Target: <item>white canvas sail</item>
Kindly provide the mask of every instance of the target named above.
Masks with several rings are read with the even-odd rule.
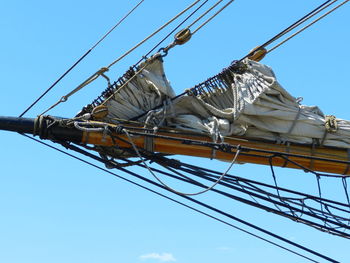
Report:
[[[317,106],[309,106],[301,105],[299,100],[288,93],[278,82],[272,70],[267,66],[248,59],[224,70],[211,85],[210,92],[194,88],[185,95],[172,100],[176,96],[170,84],[166,78],[160,56],[155,56],[143,70],[109,100],[104,104],[109,108],[109,113],[105,121],[116,122],[119,118],[128,120],[147,112],[140,120],[150,125],[171,127],[184,130],[189,130],[210,135],[216,140],[225,136],[235,135],[268,140],[280,143],[290,142],[311,144],[316,142],[323,145],[345,148],[350,148],[350,122],[345,120],[326,117]],[[152,111],[156,106],[162,107]]]

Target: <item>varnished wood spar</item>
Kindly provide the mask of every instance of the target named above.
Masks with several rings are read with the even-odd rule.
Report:
[[[233,146],[241,145],[243,150],[238,159],[239,162],[269,165],[269,158],[274,153],[260,152],[258,150],[273,151],[277,153],[293,154],[299,156],[288,156],[289,160],[293,161],[309,169],[322,172],[340,174],[350,174],[349,163],[347,149],[328,147],[318,147],[312,151],[310,145],[295,144],[288,147],[270,142],[251,140],[235,137],[226,137],[224,142]],[[26,118],[8,117],[2,116],[0,119],[0,130],[4,130],[39,135],[41,139],[50,139],[56,141],[65,141],[98,145],[105,146],[112,146],[116,143],[120,147],[131,148],[130,144],[117,139],[114,142],[109,135],[105,136],[101,133],[95,132],[84,132],[80,129],[76,129],[73,127],[63,127],[59,125],[55,125],[47,129],[48,125],[52,122],[52,117],[45,119],[44,115],[37,120]],[[208,147],[188,144],[185,144],[180,141],[162,138],[154,138],[154,151],[169,154],[175,154],[211,158],[212,156],[212,149]],[[190,134],[186,135],[176,133],[176,131],[162,130],[156,134],[204,142],[211,142],[211,138],[197,134]],[[280,156],[272,159],[273,166],[283,166],[291,168],[301,168],[290,162],[286,162]],[[230,161],[233,159],[235,151],[231,153],[217,151],[215,155],[216,159]],[[135,144],[139,147],[143,148],[145,144],[145,136],[132,136]],[[119,137],[127,141],[127,136],[115,133],[112,137]],[[137,130],[137,127],[126,127],[130,130]],[[320,160],[321,158],[340,161],[334,162],[327,160]],[[318,159],[312,160],[308,159],[311,155]]]
[[[350,170],[347,162],[349,161],[346,149],[337,149],[329,147],[318,147],[311,151],[311,146],[295,145],[288,146],[282,145],[250,140],[234,137],[225,137],[225,143],[235,146],[239,145],[251,149],[248,151],[243,150],[237,160],[241,163],[251,163],[256,164],[269,165],[269,157],[273,154],[264,152],[258,152],[261,150],[275,151],[277,153],[285,153],[298,155],[300,156],[288,156],[289,160],[296,162],[302,166],[310,169],[316,171],[328,173],[343,174],[350,175]],[[208,147],[186,144],[173,140],[162,138],[154,138],[154,151],[161,153],[194,156],[208,158],[212,158],[212,149]],[[113,141],[110,136],[105,136],[100,133],[84,132],[83,137],[83,143],[105,146],[112,146],[116,144],[120,147],[125,148],[132,148],[130,144],[117,139]],[[301,169],[291,162],[286,162],[282,157],[276,157],[272,159],[272,164],[276,166]],[[201,141],[212,142],[211,138],[204,136],[171,134],[172,137]],[[229,161],[233,159],[235,151],[233,149],[232,153],[228,153],[220,151],[216,151],[215,158],[220,160]],[[145,136],[132,136],[133,144],[144,149],[145,141]],[[334,162],[323,160],[311,160],[307,158],[311,156],[319,158],[337,160],[345,163]],[[129,140],[126,135],[115,134],[115,136],[127,141]],[[156,134],[169,136],[169,133],[164,133],[160,132]]]

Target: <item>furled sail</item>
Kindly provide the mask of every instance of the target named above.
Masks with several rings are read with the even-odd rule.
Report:
[[[118,124],[120,120],[136,120],[150,126],[163,127],[168,127],[208,134],[215,140],[231,135],[257,139],[262,139],[280,143],[290,142],[331,146],[343,148],[350,148],[350,122],[330,116],[325,116],[318,107],[301,105],[299,100],[290,95],[278,82],[272,70],[267,66],[248,59],[234,63],[219,74],[187,91],[187,95],[176,97],[165,75],[161,55],[157,55],[144,62],[139,73],[129,72],[121,79],[105,91],[102,96],[86,109],[91,109],[101,104],[107,106],[108,114],[102,121]]]

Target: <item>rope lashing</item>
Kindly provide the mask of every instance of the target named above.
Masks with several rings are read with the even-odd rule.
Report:
[[[324,122],[325,129],[324,134],[321,140],[320,145],[322,146],[324,142],[326,139],[328,133],[333,133],[337,132],[338,128],[338,125],[336,117],[333,115],[326,115],[325,118],[325,124]]]
[[[325,116],[325,127],[327,131],[327,132],[331,132],[333,133],[337,131],[338,130],[338,126],[336,117],[333,115],[329,115]]]
[[[108,125],[104,123],[97,123],[85,122],[81,122],[75,121],[74,123],[74,127],[79,130],[86,132],[103,132],[108,129]]]

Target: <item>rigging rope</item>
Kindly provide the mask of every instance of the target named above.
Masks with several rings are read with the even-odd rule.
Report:
[[[235,0],[230,0],[229,2],[220,9],[214,14],[210,17],[204,22],[193,31],[192,35],[193,35],[203,27],[215,17],[219,14],[233,2]]]
[[[303,208],[305,208],[309,211],[304,211],[293,205],[297,205],[299,204],[283,198],[279,195],[277,196],[257,188],[253,192],[248,190],[245,186],[242,190],[234,185],[236,184],[228,184],[221,181],[221,185],[229,188],[255,197],[265,201],[270,202],[275,205],[278,210],[269,207],[255,202],[255,204],[248,200],[238,196],[220,190],[212,189],[212,191],[219,194],[248,205],[283,216],[285,216],[294,220],[314,227],[317,229],[324,231],[350,239],[350,235],[349,235],[342,231],[338,231],[337,228],[341,227],[345,229],[349,229],[349,227],[340,221],[345,221],[349,222],[349,220],[340,216],[336,216],[330,213],[325,213],[324,211],[308,206],[304,204]],[[202,172],[198,166],[195,171],[181,168],[182,162],[177,161],[175,166],[177,170],[180,170],[207,180],[213,182],[217,179],[207,177],[210,176]],[[178,174],[186,179],[181,178],[161,171],[153,168],[154,171],[191,184],[206,188],[206,186],[198,182],[191,179],[190,181],[184,176],[176,172]],[[325,227],[315,222],[301,218],[301,216],[297,217],[294,212],[300,212],[302,216],[304,214],[320,221],[334,225],[334,227]],[[282,211],[279,207],[289,208],[293,218],[287,213]],[[157,161],[157,156],[153,161],[167,168],[166,166],[162,165],[163,161]],[[281,200],[280,202],[272,200],[271,197]],[[328,215],[335,220],[335,221],[329,219]],[[268,198],[262,196],[267,194]],[[152,160],[152,156],[148,158]],[[320,202],[321,205],[325,203]],[[320,213],[324,216],[322,217],[319,213]],[[277,185],[275,188],[278,189]]]
[[[142,0],[138,3],[123,17],[106,33],[84,54],[65,72],[44,92],[25,110],[18,116],[20,117],[24,116],[34,105],[35,105],[51,90],[75,67],[94,49],[115,29],[116,28],[130,15],[139,7],[144,0]]]
[[[146,163],[140,153],[133,141],[129,133],[126,129],[123,129],[123,131],[127,136],[129,140],[129,141],[133,148],[135,152],[147,169],[158,182],[171,191],[175,193],[180,195],[191,196],[202,194],[211,190],[218,184],[222,181],[227,174],[235,163],[240,153],[240,146],[237,146],[237,150],[235,155],[229,166],[226,170],[212,185],[201,191],[200,191],[193,193],[188,193],[180,192],[169,186],[160,179],[150,168]]]
[[[346,229],[350,228],[341,221],[349,222],[349,219],[334,214],[327,210],[330,213],[306,205],[304,200],[310,199],[326,207],[330,207],[342,212],[348,213],[348,211],[327,203],[328,202],[342,206],[350,207],[345,204],[335,202],[324,199],[321,197],[316,198],[312,196],[288,190],[282,190],[294,194],[298,194],[302,197],[298,198],[281,197],[281,195],[274,195],[260,189],[254,187],[253,192],[246,188],[241,190],[236,187],[227,185],[223,178],[221,184],[235,190],[274,204],[279,211],[258,203],[255,204],[247,200],[218,190],[212,189],[212,191],[246,204],[283,216],[290,218],[294,220],[316,228],[316,229],[324,231],[347,238],[350,238],[348,234],[343,231],[337,231],[339,227]],[[164,158],[159,162],[157,155],[152,157],[152,153],[150,153],[145,156],[152,161],[157,163],[168,169],[168,164],[179,170],[184,171],[193,175],[198,176],[196,173],[202,171],[202,168],[196,167],[196,171],[182,169],[181,167],[186,164],[177,161],[173,164],[169,163],[169,160],[165,162],[165,167],[164,164]],[[145,163],[143,166],[141,166],[139,162],[137,165],[159,173],[199,186],[206,189],[208,187],[177,172],[173,172],[184,178],[180,178],[164,172],[158,169],[148,167]],[[306,215],[331,225],[335,227],[327,227],[313,221],[301,218],[302,215]],[[281,210],[279,206],[289,209],[291,215]],[[117,136],[113,140],[117,139],[130,144],[131,143]],[[200,176],[200,177],[213,182],[217,180],[209,179],[206,174],[205,177]],[[123,151],[126,151],[132,154],[132,150],[123,148]],[[260,194],[254,193],[255,192],[261,193],[269,197],[268,199]],[[279,202],[272,200],[271,198],[277,198],[281,201]],[[300,216],[296,216],[295,212],[301,212]],[[277,157],[281,157],[277,155],[274,155],[268,158]],[[275,189],[278,191],[279,187],[276,185]],[[301,203],[295,202],[293,200],[301,201]],[[302,209],[298,208],[302,204]],[[304,209],[308,209],[305,212]],[[108,155],[107,151],[105,154]]]
[[[190,34],[190,36],[197,32],[200,29],[210,21],[216,16],[223,11],[226,7],[230,5],[234,0],[231,0],[201,25],[192,33],[188,33]],[[129,79],[129,80],[116,90],[114,91],[112,95],[109,96],[106,100],[102,102],[102,105],[106,103],[108,101],[117,93],[129,83],[131,79]],[[215,8],[217,4],[218,4],[223,0],[220,0],[215,4],[198,19],[196,20],[189,26],[183,31],[188,30],[193,25],[200,19],[214,8]],[[162,49],[162,50],[166,50],[165,55],[166,55],[169,49],[176,45],[176,39],[173,43]],[[185,21],[201,8],[207,1],[206,1],[200,6],[183,21],[184,22]],[[139,74],[147,65],[147,61],[146,59],[145,64],[142,68],[138,70],[132,78],[133,78]],[[168,36],[166,36],[160,43],[164,41]],[[177,95],[176,97],[172,99],[172,100],[178,97]],[[112,65],[113,65],[114,61],[109,67],[108,68]],[[159,44],[155,45],[158,46]],[[155,49],[154,47],[152,50]],[[147,53],[148,54],[151,52]]]
[[[182,25],[197,12],[210,0],[206,0],[190,14],[179,24],[171,31],[159,42],[148,52],[146,53],[144,57],[148,57],[152,52],[170,36]],[[138,65],[144,58],[142,58],[134,65]]]
[[[322,19],[326,16],[333,12],[340,7],[350,1],[348,0],[346,0],[344,1],[329,11],[313,21],[290,36],[273,47],[266,52],[266,53],[270,53],[271,52],[294,37],[302,32],[306,29],[308,28],[317,22]],[[338,1],[336,0],[333,2]]]
[[[41,114],[41,116],[61,103],[67,101],[69,97],[90,83],[95,80],[100,76],[104,76],[108,82],[108,86],[110,86],[109,80],[103,73],[107,71],[114,65],[137,48],[159,32],[166,27],[180,16],[191,8],[201,0],[197,0],[189,6],[167,22],[162,26],[150,35],[136,45],[128,51],[114,61],[106,67],[102,68],[91,76],[85,81],[72,91],[63,97],[50,107]],[[201,25],[191,34],[188,27],[186,28],[189,35],[189,37],[186,41],[195,33],[225,9],[229,5],[235,0],[231,0]],[[115,91],[114,90],[113,94],[102,103],[103,104],[110,100],[112,97],[124,87],[125,87],[130,80],[124,84]],[[223,0],[220,0],[215,4],[198,19],[189,26],[191,26],[195,24],[200,19],[220,3]],[[170,48],[174,47],[175,45],[179,44],[179,43],[177,38],[174,42],[165,48],[161,49],[165,51],[165,56]],[[148,61],[146,59],[145,64],[142,68],[138,70],[132,78],[138,75],[147,65]],[[204,3],[185,19],[185,21],[203,6],[207,2],[205,1]]]
[[[196,19],[188,26],[185,28],[189,29],[190,28],[195,24],[207,14],[219,4],[224,0],[219,0],[206,11]]]
[[[166,27],[180,16],[186,12],[199,2],[202,0],[197,0],[194,2],[189,6],[183,10],[155,31],[128,51],[114,61],[106,67],[108,68],[112,67],[115,64],[133,51],[145,42],[158,33],[163,29]]]
[[[219,218],[202,211],[189,205],[167,196],[154,190],[130,180],[108,170],[98,166],[90,162],[48,144],[29,136],[25,134],[21,134],[30,139],[62,153],[84,163],[110,174],[144,189],[190,209],[234,228],[283,249],[301,257],[312,262],[320,263],[317,261],[281,245],[274,242],[266,239],[253,233],[225,221]],[[306,247],[284,238],[278,235],[266,230],[259,227],[253,224],[228,214],[222,211],[211,206],[205,204],[190,197],[184,196],[180,196],[186,199],[211,210],[243,224],[256,230],[264,233],[270,236],[307,252],[314,255],[324,259],[330,262],[336,263],[340,263],[340,262]],[[105,164],[112,164],[108,161],[98,157],[75,146],[69,144],[63,143],[62,145],[67,148],[101,162]],[[137,174],[116,165],[112,163],[113,167],[151,184],[159,187],[169,191],[161,185]]]
[[[210,17],[191,33],[190,28],[212,10],[219,4],[224,0],[220,0],[217,2],[206,11],[193,22],[188,26],[177,34],[175,37],[175,41],[174,41],[166,47],[162,48],[158,51],[164,51],[166,56],[170,49],[179,44],[181,45],[185,43],[199,30],[209,22],[226,8],[235,0],[231,0],[214,14]],[[176,39],[178,35],[186,35],[183,33],[187,33],[187,38],[183,42]]]
[[[348,1],[348,0],[346,1],[342,4],[346,4],[344,3]],[[330,261],[333,262],[337,262],[335,261]],[[42,143],[41,141],[40,143]],[[315,260],[314,262],[316,262]],[[29,138],[30,138],[30,137],[29,136]],[[224,178],[223,177],[223,179],[224,179]]]
[[[40,115],[44,114],[55,107],[61,103],[66,102],[70,96],[74,94],[90,83],[95,80],[100,76],[104,76],[107,80],[108,82],[108,86],[110,86],[110,84],[109,80],[103,73],[107,71],[114,65],[144,43],[162,30],[179,17],[190,9],[195,5],[202,0],[196,0],[189,6],[183,10],[159,28],[129,50],[106,67],[103,67],[91,76],[76,88],[72,91],[66,95],[62,96],[61,99],[47,109],[42,113]],[[145,66],[134,75],[138,75],[147,65],[145,62]],[[122,86],[124,87],[126,84]]]
[[[257,51],[262,49],[269,45],[281,37],[297,27],[323,10],[338,1],[339,0],[328,0],[326,1],[304,16],[288,27],[267,41],[250,52],[239,61],[241,61],[248,57],[252,55]]]
[[[224,152],[228,152],[229,153],[237,147],[237,145],[232,145],[225,143],[219,143],[204,141],[187,139],[187,138],[169,136],[156,134],[129,130],[129,134],[150,137],[159,138],[176,141],[187,144],[200,146],[207,147]],[[247,155],[259,157],[263,157],[252,152],[260,153],[264,153],[272,155],[279,156],[282,158],[295,157],[318,161],[324,161],[345,164],[350,164],[350,161],[345,161],[341,160],[322,157],[311,156],[299,154],[296,154],[288,152],[281,152],[270,150],[266,150],[258,148],[254,148],[245,146],[239,146],[244,152],[241,153],[241,155]],[[296,164],[302,169],[321,176],[328,177],[343,177],[343,175],[328,174],[324,174],[318,173],[306,167]],[[293,162],[292,160],[288,159],[289,162]],[[167,131],[161,130],[165,133]],[[119,127],[127,128],[123,126]],[[269,159],[269,156],[265,157]]]

